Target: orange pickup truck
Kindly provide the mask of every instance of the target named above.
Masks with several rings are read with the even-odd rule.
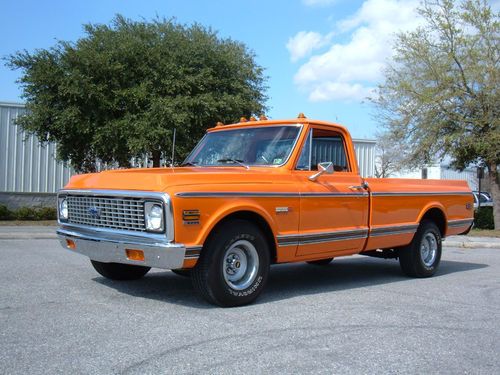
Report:
[[[252,302],[264,290],[271,263],[304,262],[318,266],[327,264],[337,257],[356,254],[399,259],[403,273],[415,277],[430,277],[439,266],[444,236],[468,233],[473,223],[473,196],[465,181],[416,180],[363,178],[359,174],[350,133],[342,126],[327,122],[310,120],[300,115],[294,120],[252,120],[229,125],[220,124],[210,129],[179,168],[116,170],[74,176],[63,190],[58,193],[58,236],[63,247],[88,256],[97,272],[110,279],[128,280],[143,277],[152,267],[172,270],[178,274],[191,277],[195,290],[209,302],[223,306],[236,306]]]

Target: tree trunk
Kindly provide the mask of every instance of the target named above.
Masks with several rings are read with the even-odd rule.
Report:
[[[153,168],[157,168],[161,166],[160,165],[161,151],[152,151]]]
[[[499,174],[497,170],[497,166],[496,163],[492,163],[488,165],[489,173],[489,184],[494,205],[493,208],[494,225],[496,230],[500,229],[500,195]]]

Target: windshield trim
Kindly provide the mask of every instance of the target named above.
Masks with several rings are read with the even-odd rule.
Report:
[[[253,167],[259,167],[276,168],[281,167],[285,165],[289,162],[292,155],[302,134],[304,128],[304,124],[300,123],[294,124],[275,124],[271,125],[251,126],[247,126],[240,128],[235,128],[224,130],[218,130],[207,132],[205,134],[200,140],[196,146],[185,159],[182,164],[186,163],[187,160],[195,153],[209,133],[221,132],[226,131],[230,131],[245,128],[257,128],[280,127],[289,126],[299,128],[299,130],[289,153],[286,159],[282,164],[276,165],[260,164],[256,164],[248,165],[250,169]],[[223,168],[232,167],[235,165],[209,165],[197,164],[193,167],[219,168]],[[238,165],[237,167],[242,168]]]

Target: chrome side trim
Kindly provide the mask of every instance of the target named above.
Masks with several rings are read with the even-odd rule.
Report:
[[[68,223],[60,220],[58,215],[58,224],[63,227],[95,230],[95,232],[128,235],[134,235],[143,238],[152,238],[161,241],[173,242],[174,238],[174,228],[173,209],[171,199],[168,193],[147,191],[121,190],[83,189],[62,189],[58,191],[58,201],[61,196],[72,195],[105,196],[115,196],[132,197],[159,200],[164,204],[165,209],[164,209],[166,228],[166,233],[138,232],[95,227],[79,224]]]
[[[448,220],[448,227],[457,228],[455,227],[460,227],[469,226],[473,223],[474,219],[460,219],[458,220]]]
[[[191,246],[186,248],[185,258],[188,259],[195,259],[199,258],[202,248],[202,246]]]
[[[370,237],[374,237],[391,235],[404,234],[413,234],[417,231],[419,224],[412,224],[410,225],[388,226],[383,227],[379,227],[371,229],[370,233]]]
[[[297,197],[301,196],[297,193],[286,193],[288,192],[280,193],[274,193],[244,192],[182,192],[174,194],[178,197],[183,198],[197,198],[232,197],[273,197],[271,198],[280,197]]]
[[[461,192],[372,192],[372,196],[382,197],[393,196],[430,196],[463,195],[468,195],[472,196],[472,193],[460,191]]]
[[[228,197],[238,197],[271,198],[282,197],[307,198],[330,197],[335,197],[339,198],[344,197],[365,197],[370,194],[367,192],[315,192],[302,192],[298,193],[292,192],[181,192],[174,194],[178,197],[185,198],[212,198],[219,197],[223,198]],[[415,192],[411,193],[401,192],[373,192],[372,195],[378,197],[409,196],[436,196],[459,195],[470,195],[473,193],[463,192]]]
[[[308,193],[280,192],[272,193],[274,192],[203,192],[181,192],[174,194],[178,197],[183,198],[212,198],[219,197],[223,198],[234,197],[243,197],[266,198],[302,198],[333,197],[337,198],[346,197],[361,197],[368,196],[368,193],[352,193],[348,192],[344,193],[332,193],[328,192]]]
[[[341,241],[343,240],[362,239],[367,237],[368,233],[368,229],[356,229],[354,230],[339,231],[323,232],[310,234],[278,235],[277,238],[278,246],[291,246],[320,243]]]
[[[404,225],[380,227],[369,230],[367,229],[358,229],[342,231],[337,231],[323,232],[311,234],[278,235],[277,238],[278,246],[282,247],[289,246],[298,246],[312,244],[316,244],[328,242],[333,242],[358,239],[365,239],[369,237],[373,237],[402,234],[414,234],[418,228],[418,224],[413,224],[409,225]]]

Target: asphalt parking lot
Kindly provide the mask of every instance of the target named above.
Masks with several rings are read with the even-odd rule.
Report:
[[[410,279],[401,275],[397,261],[358,257],[338,259],[326,267],[297,264],[273,266],[267,289],[255,305],[226,309],[209,306],[195,295],[189,280],[167,271],[152,271],[142,280],[131,282],[114,282],[102,278],[93,270],[86,258],[62,249],[54,239],[0,240],[0,374],[65,374],[88,373],[96,374],[225,373],[383,373],[446,373],[499,374],[500,368],[500,249],[445,249],[439,274],[432,279]]]

